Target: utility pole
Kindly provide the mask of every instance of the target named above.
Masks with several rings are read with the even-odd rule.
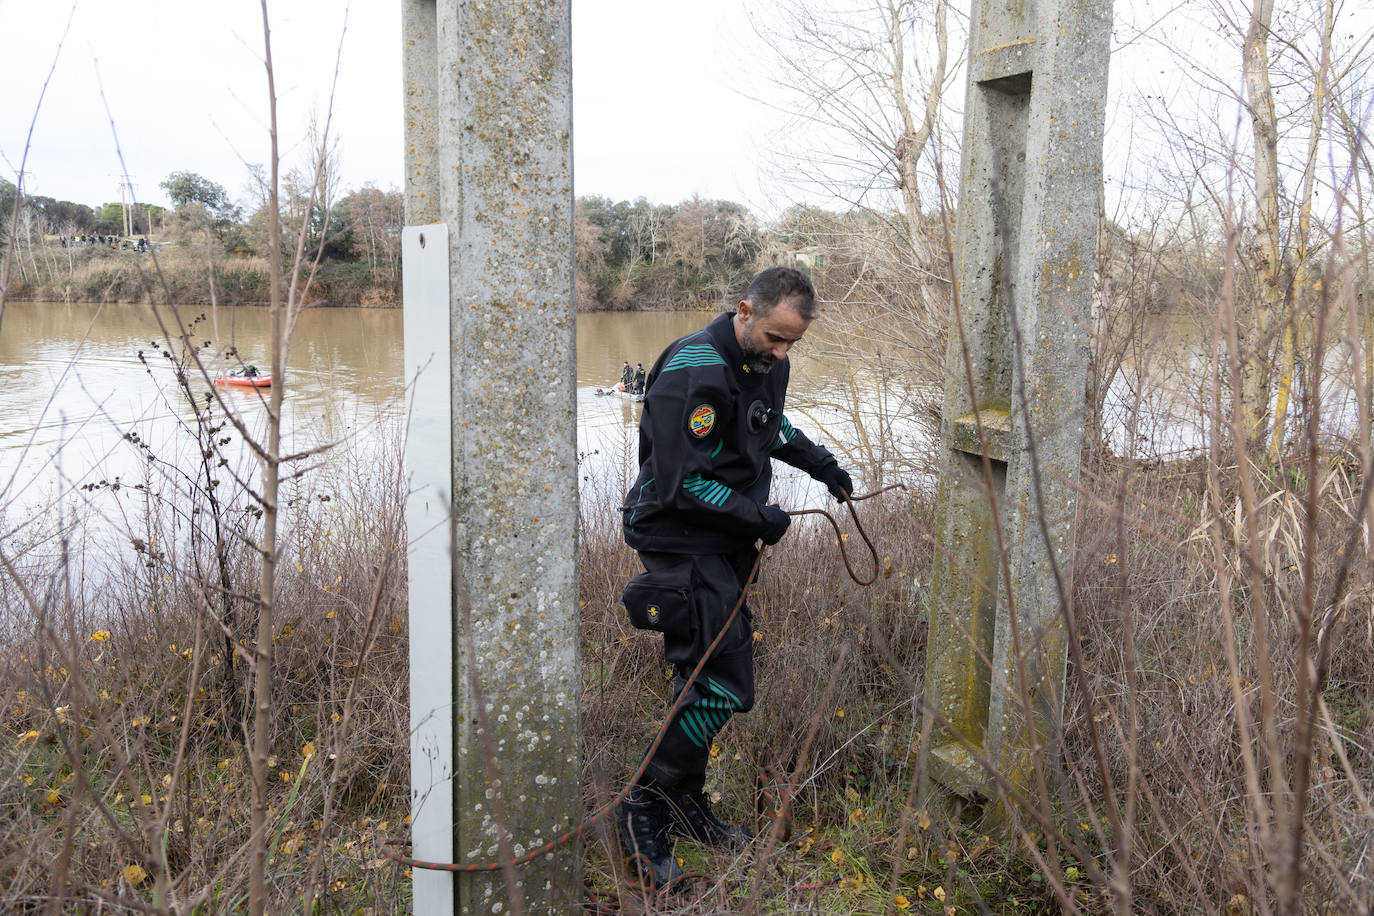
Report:
[[[1053,786],[1062,718],[1073,538],[1082,443],[1112,11],[1110,0],[973,0],[957,240],[959,307],[949,336],[933,594],[927,655],[926,706],[933,719],[923,795],[927,803],[993,830],[1010,815],[998,777],[1020,790],[1034,784],[1037,770]]]
[[[116,173],[111,176],[119,179],[119,188],[122,213],[122,237],[127,238],[133,235],[133,208],[136,198],[133,177],[122,173]]]
[[[575,328],[572,235],[570,0],[403,0],[406,228],[402,231],[406,383],[413,385],[407,447],[409,552],[412,854],[416,859],[478,866],[533,852],[576,826],[582,818],[578,619]],[[511,871],[462,873],[414,869],[415,913],[509,913],[518,898],[530,912],[568,912],[581,906],[581,850],[569,845]]]

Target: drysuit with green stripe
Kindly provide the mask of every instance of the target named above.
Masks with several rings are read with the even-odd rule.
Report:
[[[665,658],[676,669],[674,700],[684,702],[645,771],[650,782],[700,791],[713,738],[733,714],[753,708],[754,696],[751,614],[746,604],[711,655],[688,695],[679,697],[687,678],[733,609],[757,556],[755,543],[769,528],[761,510],[768,501],[774,457],[817,477],[837,463],[834,456],[793,427],[782,414],[790,369],[787,358],[775,362],[767,373],[752,372],[736,340],[732,313],[721,315],[704,329],[671,343],[649,371],[640,429],[640,471],[623,505],[625,542],[638,551],[646,571],[628,584],[623,599],[634,625],[663,633]]]
[[[761,511],[767,501],[772,477],[771,459],[775,458],[817,477],[837,459],[793,427],[782,414],[791,365],[784,357],[765,373],[751,372],[736,339],[732,313],[721,315],[702,330],[673,342],[662,354],[649,372],[639,434],[640,474],[626,497],[624,524],[626,542],[636,550],[696,554],[749,550],[768,528]]]

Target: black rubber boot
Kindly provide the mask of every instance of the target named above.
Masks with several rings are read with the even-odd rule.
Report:
[[[742,827],[724,822],[715,816],[701,787],[689,783],[678,789],[669,799],[671,818],[669,832],[708,846],[730,852],[739,852],[751,842],[752,836]]]
[[[655,788],[636,785],[616,808],[614,814],[621,847],[627,862],[635,867],[642,882],[658,890],[668,889],[684,875],[674,858],[672,842],[667,833],[671,817],[668,804],[663,795]]]

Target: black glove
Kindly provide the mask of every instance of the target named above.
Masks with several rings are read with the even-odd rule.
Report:
[[[776,544],[786,532],[791,522],[791,516],[777,505],[771,504],[762,507],[761,512],[766,526],[761,536],[764,543],[770,546]]]
[[[833,497],[840,502],[846,502],[853,493],[853,482],[850,475],[836,464],[824,468],[817,477],[820,482],[824,483]]]

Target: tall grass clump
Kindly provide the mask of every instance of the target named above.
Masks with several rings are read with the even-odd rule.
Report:
[[[252,556],[262,530],[253,512],[231,535],[227,557],[218,557],[203,493],[190,498],[170,480],[150,473],[149,497],[119,556],[107,560],[97,580],[73,576],[74,543],[41,560],[4,551],[6,616],[0,685],[6,737],[0,748],[0,802],[7,814],[0,840],[0,900],[7,911],[42,906],[80,912],[125,907],[171,912],[220,912],[243,907],[251,840],[247,823],[249,697],[257,568]],[[392,912],[404,910],[406,878],[377,851],[381,835],[402,831],[407,809],[406,619],[400,450],[394,429],[392,446],[367,468],[301,478],[287,493],[290,542],[284,544],[274,636],[276,686],[268,786],[270,907],[274,912],[326,906]],[[226,476],[219,511],[226,521],[250,504]],[[98,491],[88,497],[98,504],[116,495]]]
[[[1089,477],[1087,491],[1114,497],[1087,512],[1078,578],[1080,632],[1088,693],[1070,689],[1065,717],[1065,768],[1078,783],[1071,809],[1084,815],[1080,841],[1104,866],[1122,856],[1135,905],[1172,911],[1229,907],[1238,912],[1262,911],[1276,893],[1272,885],[1288,842],[1300,832],[1304,867],[1297,895],[1308,908],[1354,913],[1369,905],[1368,844],[1374,813],[1368,803],[1374,739],[1374,672],[1369,664],[1369,576],[1347,596],[1330,601],[1314,620],[1310,649],[1304,652],[1304,592],[1333,596],[1341,578],[1342,550],[1310,542],[1303,532],[1324,531],[1338,544],[1359,512],[1361,475],[1338,453],[1308,467],[1255,476],[1265,522],[1252,554],[1243,525],[1238,467],[1217,468],[1200,459],[1135,472],[1123,463],[1099,465]],[[1090,716],[1104,733],[1110,783],[1084,778],[1096,769],[1085,725]],[[1304,805],[1296,806],[1295,766],[1307,756],[1312,776]],[[1110,803],[1132,806],[1130,818],[1114,837],[1105,810]],[[1246,570],[1250,555],[1259,557],[1259,595],[1252,594]],[[1319,688],[1307,698],[1317,717],[1302,726],[1304,689]],[[1319,476],[1316,501],[1308,503],[1307,471]],[[1329,660],[1319,682],[1314,679],[1322,658]],[[1287,806],[1288,833],[1278,830]]]

